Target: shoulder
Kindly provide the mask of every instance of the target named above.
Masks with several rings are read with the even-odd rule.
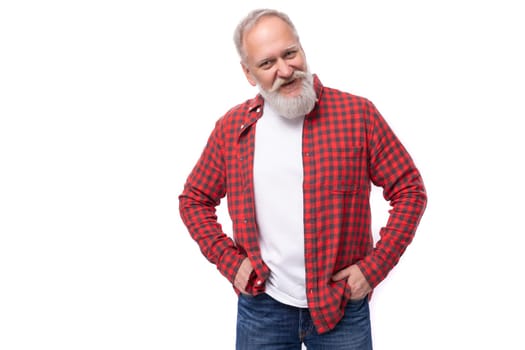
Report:
[[[235,142],[243,128],[250,120],[254,119],[259,112],[262,105],[262,99],[258,94],[255,98],[249,99],[232,107],[224,113],[221,117],[217,119],[212,133],[215,140],[222,143]]]
[[[217,120],[217,124],[219,124],[225,127],[230,126],[241,125],[243,120],[252,112],[256,109],[262,105],[260,99],[257,97],[247,100],[234,106],[228,110]]]
[[[330,87],[324,87],[322,93],[321,102],[328,105],[343,105],[347,107],[366,108],[375,108],[374,104],[368,98],[338,89]]]
[[[324,87],[319,102],[319,114],[326,118],[330,119],[339,120],[344,123],[350,122],[355,123],[373,124],[380,114],[373,102],[368,98],[334,88],[328,87]]]

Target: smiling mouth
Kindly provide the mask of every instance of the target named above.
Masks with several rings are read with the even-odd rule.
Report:
[[[290,80],[290,81],[283,84],[282,86],[287,86],[295,82],[296,80],[297,79],[294,79]]]
[[[281,85],[280,89],[281,91],[281,89],[285,91],[289,90],[293,88],[297,85],[296,83],[300,82],[300,80],[299,78],[295,78]]]
[[[296,83],[300,83],[304,77],[300,76],[294,76],[289,78],[289,80],[285,81],[284,79],[280,78],[276,81],[275,82],[269,91],[270,92],[276,92],[281,91],[286,92],[286,91],[290,92],[296,88],[298,84]]]

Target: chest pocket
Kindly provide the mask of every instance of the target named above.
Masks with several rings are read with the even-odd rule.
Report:
[[[328,156],[328,159],[326,171],[326,179],[332,191],[348,193],[357,192],[363,187],[366,176],[366,158],[364,152],[364,148],[361,146],[353,146],[355,147],[339,148],[333,149]]]

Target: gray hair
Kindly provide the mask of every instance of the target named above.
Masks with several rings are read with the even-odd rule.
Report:
[[[246,62],[246,54],[243,48],[243,41],[244,33],[254,27],[261,18],[267,16],[274,16],[279,18],[289,25],[292,30],[293,34],[299,42],[299,37],[295,27],[293,23],[288,16],[284,13],[276,10],[270,9],[257,9],[251,11],[237,26],[234,32],[234,42],[238,53],[240,57],[242,62]]]

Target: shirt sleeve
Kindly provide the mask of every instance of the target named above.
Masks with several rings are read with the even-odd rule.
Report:
[[[401,256],[413,239],[418,225],[426,207],[427,199],[426,192],[422,178],[411,157],[405,148],[373,104],[369,102],[367,110],[368,126],[369,170],[371,181],[377,186],[382,187],[384,199],[390,202],[391,208],[386,225],[380,229],[380,237],[372,253],[357,264],[372,288],[378,285],[398,262]]]
[[[199,159],[187,179],[182,193],[179,197],[179,211],[182,219],[192,237],[197,243],[203,255],[212,263],[216,265],[218,269],[232,284],[238,269],[244,257],[236,247],[234,242],[223,230],[217,219],[216,208],[226,194],[226,175],[223,149],[221,143],[220,119],[210,136],[206,145]]]

